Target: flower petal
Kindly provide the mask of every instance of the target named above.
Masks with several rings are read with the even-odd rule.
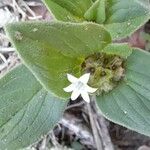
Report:
[[[72,92],[74,89],[74,84],[72,84],[70,85],[65,88],[62,89],[66,92]]]
[[[93,88],[87,85],[85,87],[87,91],[87,92],[92,93],[96,92],[97,88]]]
[[[75,90],[72,92],[71,99],[71,100],[75,100],[79,97],[80,93],[80,91],[79,90]]]
[[[87,74],[82,75],[79,79],[81,82],[87,84],[88,81],[90,77],[90,73],[85,73]]]
[[[86,91],[82,91],[81,96],[88,104],[90,102],[90,98],[88,93]]]
[[[67,74],[67,77],[70,82],[73,83],[78,81],[78,78],[77,78],[70,74]]]

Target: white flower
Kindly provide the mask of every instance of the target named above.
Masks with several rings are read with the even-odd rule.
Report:
[[[76,100],[81,94],[81,96],[85,101],[89,103],[90,102],[89,93],[93,93],[98,89],[94,88],[93,88],[87,85],[90,75],[90,73],[87,73],[83,75],[79,78],[77,78],[69,74],[67,74],[67,77],[68,79],[71,83],[72,84],[67,87],[63,89],[65,90],[63,91],[68,92],[72,92],[71,99],[72,100]]]

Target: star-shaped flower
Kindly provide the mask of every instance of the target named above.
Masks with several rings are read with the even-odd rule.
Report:
[[[72,92],[71,96],[71,100],[76,100],[81,94],[81,96],[85,101],[89,103],[90,102],[89,93],[93,93],[98,89],[94,88],[93,88],[87,85],[90,75],[90,73],[87,73],[83,75],[79,78],[74,77],[73,75],[67,74],[67,77],[68,79],[71,83],[72,84],[67,87],[63,89],[65,90],[63,91],[68,92]]]

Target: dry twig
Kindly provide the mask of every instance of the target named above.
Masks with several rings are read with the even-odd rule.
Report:
[[[93,135],[97,149],[98,150],[104,150],[102,142],[102,140],[98,134],[98,129],[97,131],[96,123],[94,119],[94,113],[93,112],[90,104],[87,104],[87,107],[89,115],[91,126],[93,134]],[[93,95],[91,98],[91,102],[94,97]]]
[[[96,149],[100,150],[98,149],[103,150],[114,150],[113,145],[111,141],[111,140],[107,127],[104,117],[99,113],[98,115],[98,109],[97,111],[95,100],[96,102],[96,97],[94,96],[92,96],[91,100],[91,104],[92,108],[90,108],[91,110],[89,111],[91,111],[89,115],[90,116],[92,112],[92,116],[93,118],[89,120],[92,121],[91,124],[93,127],[91,128],[95,128],[92,130],[97,130],[92,133],[95,133],[95,136],[94,134],[97,144],[97,146],[100,146]],[[99,138],[99,140],[96,139]],[[98,134],[99,132],[99,135],[96,134]]]

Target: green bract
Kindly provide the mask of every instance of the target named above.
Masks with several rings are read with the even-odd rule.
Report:
[[[149,0],[101,0],[97,0],[93,3],[92,0],[76,0],[72,1],[64,0],[43,0],[47,5],[54,15],[58,20],[80,22],[84,20],[91,21],[93,21],[97,23],[103,24],[110,33],[113,39],[124,37],[128,36],[149,20],[150,12],[150,5]],[[81,11],[80,15],[76,13],[74,13],[74,10],[78,9],[77,8]],[[81,4],[79,8],[79,3]],[[81,6],[85,6],[86,7],[81,7]],[[83,19],[78,19],[78,18],[82,18]]]
[[[129,47],[128,44],[124,43],[123,44],[119,44],[113,43],[115,44],[110,44],[103,49],[102,52],[110,55],[114,55],[114,54],[119,56],[125,59],[128,59],[126,58],[132,54],[132,48]]]
[[[2,150],[6,149],[10,150],[14,150],[26,147],[34,142],[36,142],[41,136],[46,134],[51,129],[52,129],[62,116],[62,115],[68,101],[63,101],[63,100],[54,96],[49,92],[46,91],[39,83],[32,74],[25,66],[21,65],[9,73],[0,80],[0,149]]]

